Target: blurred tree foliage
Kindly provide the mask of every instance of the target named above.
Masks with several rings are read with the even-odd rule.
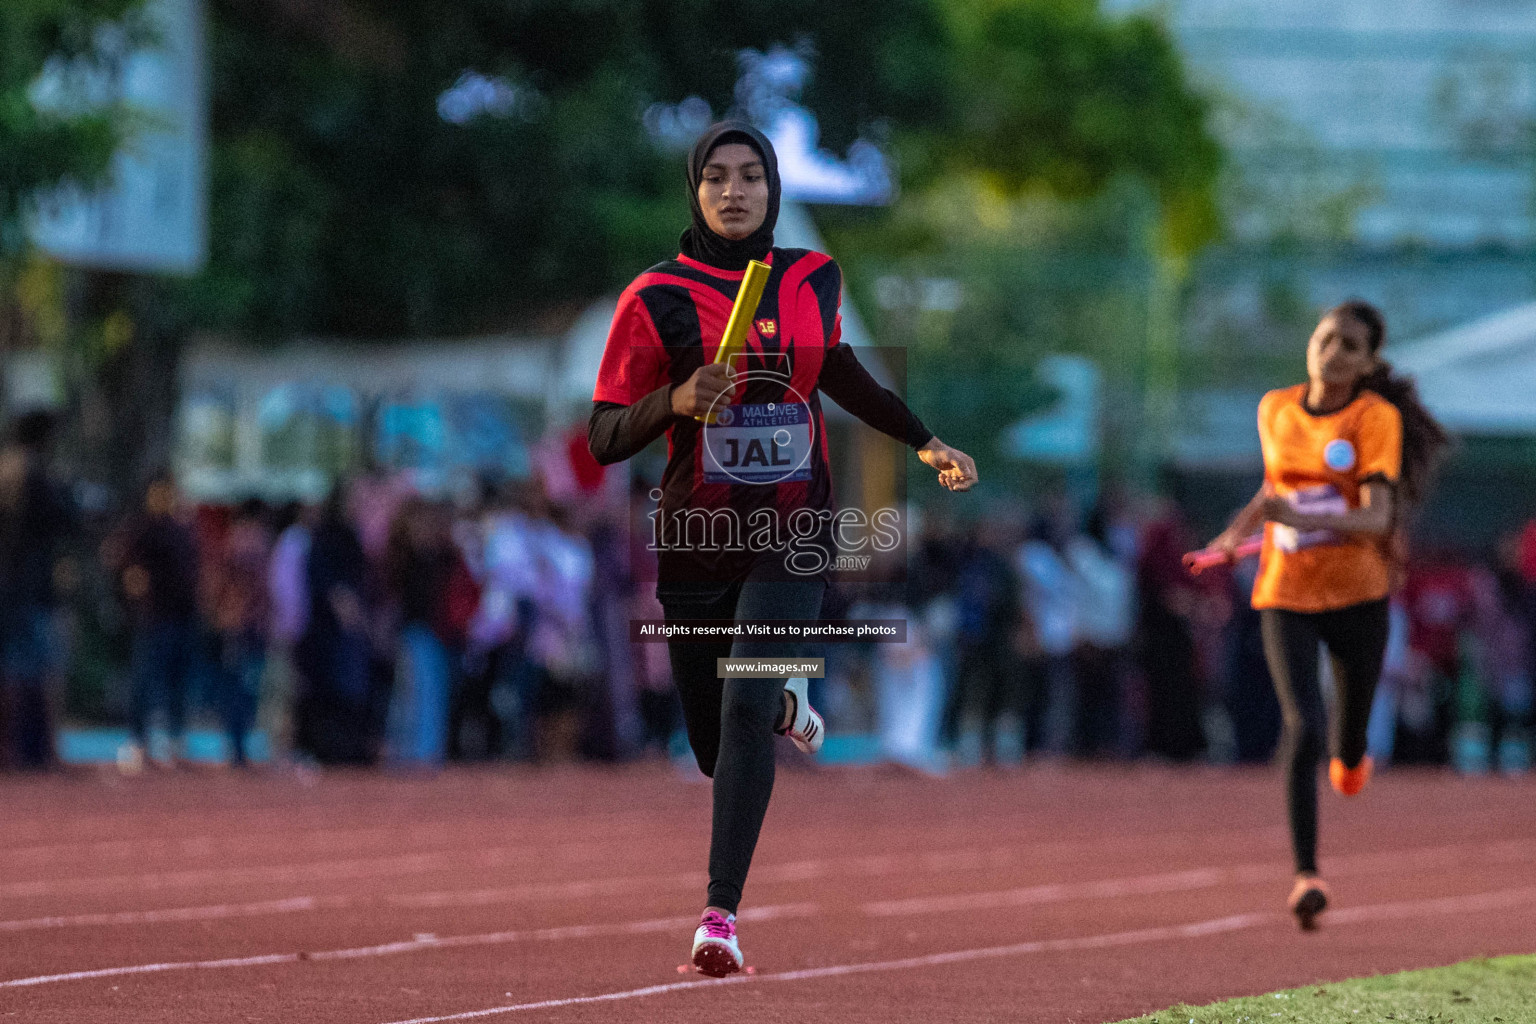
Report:
[[[1215,231],[1213,185],[1220,157],[1166,35],[1149,19],[1106,19],[1091,0],[893,0],[878,5],[794,0],[468,0],[445,6],[382,0],[212,0],[213,169],[211,262],[202,276],[170,287],[179,319],[189,326],[254,336],[446,334],[532,324],[618,286],[673,247],[687,216],[678,157],[657,148],[640,121],[649,104],[702,96],[717,114],[732,109],[739,50],[787,43],[812,52],[814,73],[801,99],[820,118],[824,144],[838,150],[859,135],[879,141],[897,157],[909,198],[960,178],[1005,195],[1090,196],[1120,176],[1138,177],[1157,201],[1159,233],[1169,251],[1189,252]],[[933,251],[946,224],[908,219],[908,230]],[[440,111],[446,92],[463,103]]]
[[[824,211],[821,222],[880,338],[909,345],[909,394],[929,425],[949,441],[990,461],[995,483],[1050,486],[1055,477],[1001,458],[1002,427],[1047,408],[1058,396],[1034,378],[1035,365],[1048,352],[1073,352],[1093,358],[1104,373],[1104,468],[1114,475],[1161,456],[1146,414],[1169,400],[1148,395],[1178,384],[1166,350],[1176,339],[1176,309],[1190,259],[1221,227],[1222,152],[1208,129],[1209,101],[1191,87],[1166,29],[1147,17],[1105,18],[1092,0],[958,0],[944,8],[947,31],[963,58],[955,63],[954,104],[898,139],[908,191],[894,211]],[[924,308],[923,288],[878,289],[881,281],[949,281],[953,308]]]
[[[980,172],[994,188],[1014,196],[1043,189],[1070,200],[1099,195],[1114,178],[1130,174],[1151,187],[1159,202],[1161,247],[1171,256],[1186,256],[1215,235],[1218,218],[1214,192],[1222,154],[1206,125],[1208,102],[1188,85],[1179,56],[1165,28],[1147,16],[1105,17],[1094,0],[952,0],[942,5],[950,47],[951,82],[943,105],[899,151],[929,177]]]
[[[907,347],[907,395],[928,426],[949,442],[987,461],[990,478],[1005,493],[1053,488],[1059,477],[1004,459],[1002,428],[1051,405],[1058,396],[1035,376],[1036,364],[1047,354],[1067,352],[1092,358],[1103,372],[1104,470],[1118,476],[1136,455],[1135,438],[1141,429],[1151,294],[1160,258],[1155,242],[1161,223],[1156,199],[1147,185],[1123,176],[1089,199],[1067,200],[1042,195],[1012,196],[974,175],[956,176],[889,211],[824,211],[819,218],[830,245],[846,268],[855,299],[882,343]]]

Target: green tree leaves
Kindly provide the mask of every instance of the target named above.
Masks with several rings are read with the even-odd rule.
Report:
[[[1127,173],[1141,178],[1156,190],[1163,213],[1163,240],[1170,251],[1186,255],[1215,235],[1217,220],[1213,191],[1221,163],[1220,149],[1206,129],[1207,102],[1186,83],[1182,62],[1163,28],[1142,16],[1111,20],[1100,15],[1093,0],[960,0],[945,7],[959,67],[948,125],[935,142],[942,146],[952,134],[951,159],[937,163],[943,169],[978,168],[1015,193],[1041,188],[1070,199],[1099,194],[1114,177]]]
[[[1090,0],[889,0],[881,5],[801,0],[466,0],[450,5],[338,0],[319,6],[263,0],[212,0],[215,162],[211,267],[184,295],[198,326],[259,336],[317,333],[361,336],[461,333],[525,324],[614,288],[672,250],[687,217],[679,160],[647,138],[640,116],[648,106],[700,95],[718,117],[732,109],[740,49],[790,45],[811,56],[813,73],[801,99],[819,118],[824,144],[839,151],[859,136],[877,139],[896,156],[906,189],[919,191],[955,175],[983,175],[1003,192],[1089,196],[1121,174],[1142,177],[1159,197],[1169,249],[1189,252],[1214,230],[1211,187],[1220,158],[1204,127],[1204,103],[1184,83],[1180,64],[1163,31],[1145,19],[1106,20]]]

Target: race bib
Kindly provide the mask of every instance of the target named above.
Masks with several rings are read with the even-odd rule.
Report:
[[[777,484],[783,482],[809,480],[812,436],[809,407],[799,401],[776,403],[730,405],[717,410],[715,424],[706,426],[703,433],[706,448],[704,474],[705,483]]]
[[[1285,496],[1298,511],[1309,514],[1343,514],[1349,511],[1348,503],[1332,485],[1320,485],[1297,491]],[[1299,531],[1292,527],[1281,524],[1274,524],[1273,535],[1275,546],[1283,552],[1294,552],[1305,548],[1340,543],[1340,536],[1332,530]]]

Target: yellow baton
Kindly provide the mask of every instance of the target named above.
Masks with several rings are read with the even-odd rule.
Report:
[[[728,363],[740,354],[744,348],[748,329],[755,316],[772,269],[768,264],[752,259],[747,267],[713,362],[718,363]],[[715,424],[715,414],[712,412],[694,417],[701,423]]]

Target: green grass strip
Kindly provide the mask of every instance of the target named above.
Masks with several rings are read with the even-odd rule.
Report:
[[[1536,1020],[1536,956],[1511,956],[1494,959],[1479,959],[1449,966],[1298,988],[1260,996],[1239,998],[1199,1007],[1184,1005],[1127,1020],[1119,1024],[1533,1024]]]

